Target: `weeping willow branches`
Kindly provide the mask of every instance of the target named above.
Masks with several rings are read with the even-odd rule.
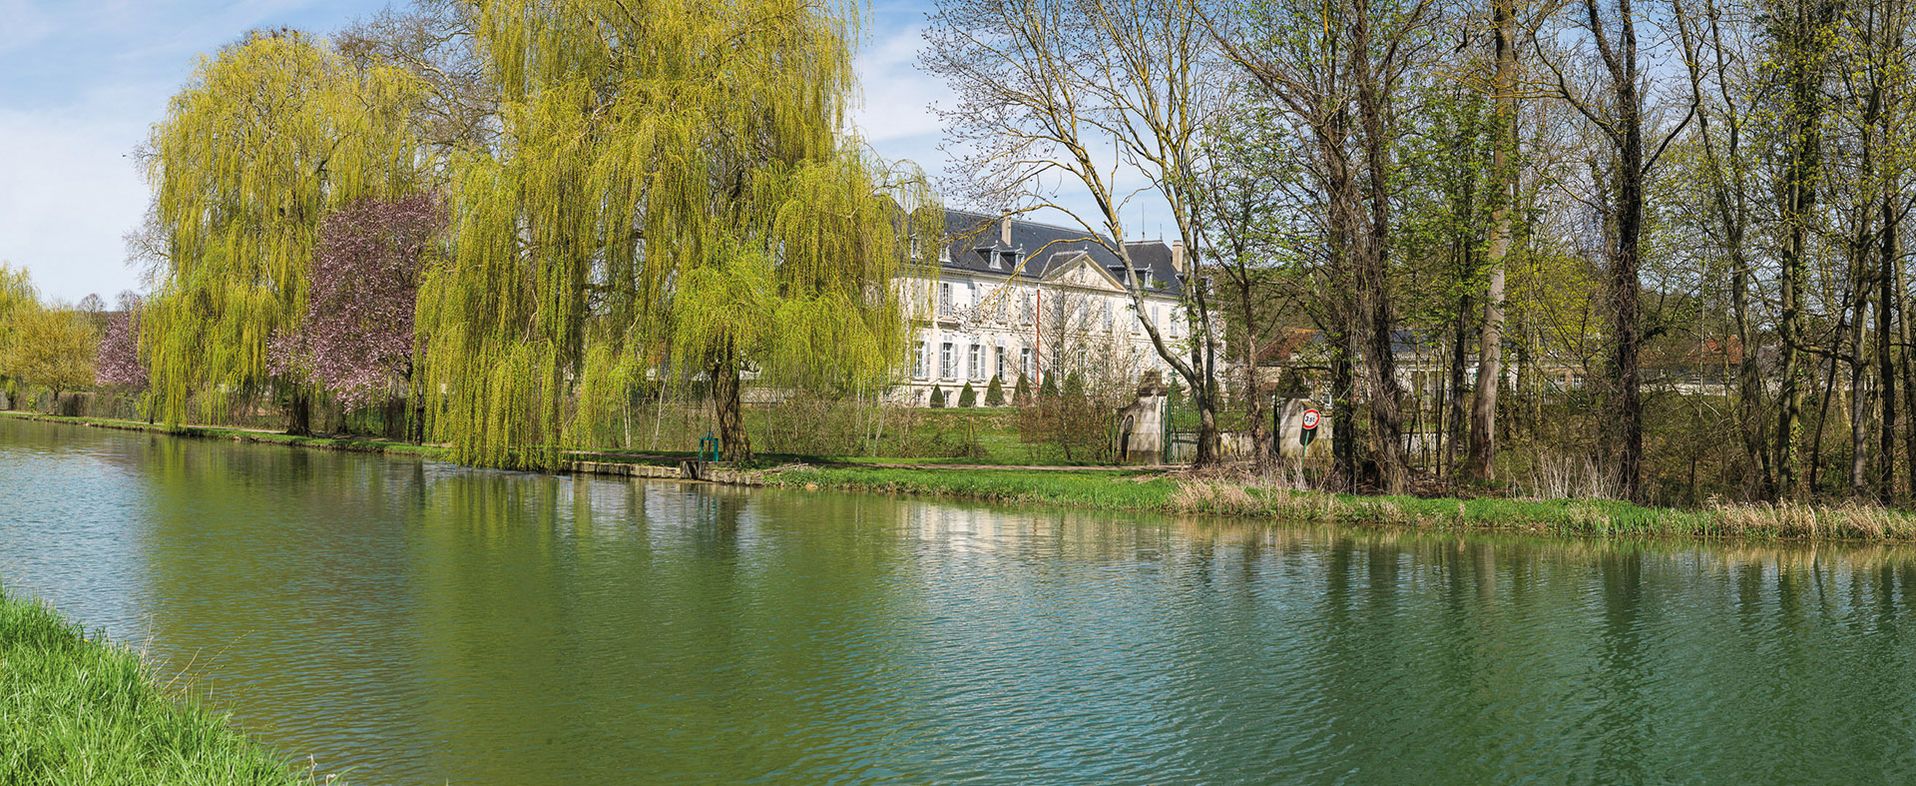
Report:
[[[159,415],[174,424],[188,416],[188,401],[197,402],[200,417],[222,415],[235,399],[273,386],[297,389],[299,380],[271,372],[267,342],[291,328],[306,308],[306,283],[322,218],[329,208],[366,196],[392,197],[414,190],[417,159],[408,121],[422,90],[417,80],[401,70],[379,66],[353,67],[320,42],[293,31],[257,32],[200,63],[190,84],[171,101],[165,118],[152,129],[149,177],[154,186],[155,214],[169,245],[166,264],[141,339]]]
[[[938,229],[922,174],[872,161],[842,131],[851,87],[852,14],[801,0],[720,0],[710,3],[591,0],[490,0],[476,4],[474,39],[499,93],[499,144],[454,161],[452,248],[447,263],[427,271],[421,289],[419,322],[427,389],[439,391],[432,428],[462,462],[549,468],[581,418],[596,417],[642,381],[709,384],[727,453],[743,458],[751,452],[739,418],[739,377],[751,371],[789,383],[852,386],[879,379],[902,359],[905,327],[892,277],[908,262],[909,235],[922,234],[929,249]]]

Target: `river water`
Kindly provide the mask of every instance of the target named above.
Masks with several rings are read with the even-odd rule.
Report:
[[[1156,518],[471,470],[415,460],[189,440],[0,419],[0,584],[145,650],[264,741],[359,784],[835,783],[1606,782],[1905,782],[1916,776],[1916,555],[1885,549],[1783,549],[1394,534]]]

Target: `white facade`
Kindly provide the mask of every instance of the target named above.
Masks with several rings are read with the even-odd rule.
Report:
[[[965,270],[950,265],[948,250],[935,278],[910,278],[902,283],[914,302],[923,304],[914,322],[916,331],[908,377],[895,393],[906,402],[925,406],[935,386],[943,390],[948,406],[955,406],[964,384],[971,384],[982,407],[991,378],[998,377],[1008,403],[1021,375],[1035,393],[1047,375],[1079,372],[1088,384],[1136,385],[1142,373],[1155,369],[1169,378],[1170,367],[1162,361],[1137,317],[1131,295],[1110,271],[1085,252],[1067,251],[1050,261],[1042,275],[1029,275],[1032,265],[1005,264],[1004,272]],[[1144,310],[1169,344],[1181,349],[1188,340],[1188,326],[1174,288],[1150,280],[1155,273],[1145,273]]]

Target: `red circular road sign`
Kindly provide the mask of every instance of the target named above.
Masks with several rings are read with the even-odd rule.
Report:
[[[1318,410],[1314,409],[1307,409],[1302,413],[1301,420],[1301,427],[1305,430],[1313,430],[1318,426],[1320,418],[1320,414]]]

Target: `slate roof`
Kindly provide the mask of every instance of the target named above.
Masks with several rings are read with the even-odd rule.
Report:
[[[1016,251],[1021,255],[1034,254],[1024,264],[1022,275],[1029,279],[1041,278],[1059,267],[1075,260],[1079,254],[1087,254],[1120,281],[1124,281],[1124,264],[1120,257],[1099,243],[1089,239],[1083,228],[1071,228],[1017,219],[1012,221],[1010,246],[1002,246],[999,216],[947,209],[945,218],[948,258],[941,267],[946,270],[1004,275],[1010,272],[1009,268],[993,269],[985,252]],[[1158,292],[1172,296],[1180,294],[1182,285],[1172,265],[1172,249],[1164,241],[1128,241],[1124,244],[1134,264],[1141,271],[1149,270],[1152,281],[1164,283]]]

